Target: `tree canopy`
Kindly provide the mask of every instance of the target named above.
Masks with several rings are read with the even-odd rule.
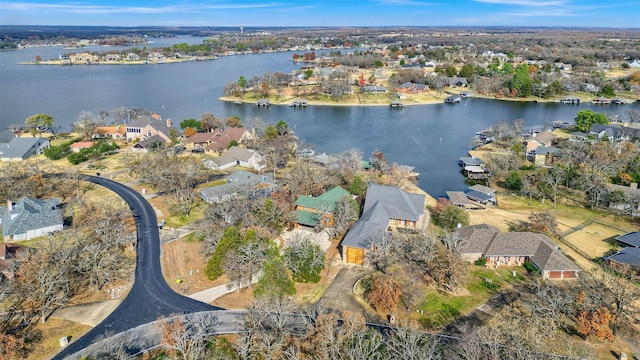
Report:
[[[590,129],[593,124],[608,124],[609,122],[605,114],[595,112],[591,110],[587,109],[578,111],[574,119],[575,120],[576,128],[580,131],[586,132]]]

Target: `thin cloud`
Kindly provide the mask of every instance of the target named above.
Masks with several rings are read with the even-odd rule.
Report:
[[[0,10],[25,11],[41,10],[54,11],[58,11],[81,14],[114,14],[121,13],[154,14],[196,12],[199,11],[212,10],[253,9],[275,7],[282,4],[276,3],[246,4],[207,4],[188,6],[176,6],[172,5],[168,6],[153,7],[133,6],[116,6],[61,4],[33,3],[10,2],[6,3],[0,3]]]
[[[564,1],[546,1],[524,0],[474,0],[474,1],[483,3],[496,4],[509,5],[532,6],[536,7],[553,6],[565,5],[567,3]]]
[[[384,5],[396,5],[417,6],[427,6],[440,5],[442,4],[436,3],[428,2],[412,0],[379,0],[378,3]]]

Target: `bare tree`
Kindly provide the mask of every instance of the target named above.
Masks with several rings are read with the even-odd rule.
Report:
[[[224,266],[224,271],[229,277],[230,282],[226,285],[229,288],[237,287],[239,289],[250,285],[254,276],[260,271],[267,260],[267,252],[270,246],[266,241],[256,240],[240,246],[237,250],[228,253],[225,259]]]
[[[162,345],[169,350],[180,355],[180,357],[186,360],[190,360],[203,359],[206,352],[206,347],[210,338],[214,335],[216,326],[218,322],[217,317],[210,313],[198,313],[178,318],[168,319],[162,322],[161,326],[162,336]]]

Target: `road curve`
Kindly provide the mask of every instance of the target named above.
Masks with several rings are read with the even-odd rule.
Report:
[[[106,334],[116,334],[156,320],[160,317],[221,309],[183,296],[176,293],[167,285],[162,275],[160,260],[160,244],[159,231],[155,212],[147,200],[136,191],[116,181],[94,176],[86,176],[85,180],[107,188],[115,192],[127,202],[134,215],[137,233],[137,252],[134,284],[124,301],[106,318],[99,324],[79,339],[71,343],[52,359],[62,359],[79,351],[90,345]]]

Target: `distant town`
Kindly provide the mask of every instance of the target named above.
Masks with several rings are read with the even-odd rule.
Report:
[[[0,135],[0,223],[4,241],[0,245],[0,358],[167,358],[443,358],[630,359],[640,354],[640,188],[640,113],[635,107],[640,89],[640,32],[615,30],[531,29],[196,29],[105,32],[93,39],[82,29],[51,28],[35,37],[20,27],[0,27],[3,45],[14,48],[62,43],[79,51],[57,59],[34,59],[33,64],[155,64],[270,51],[288,51],[302,69],[289,73],[276,72],[227,82],[221,100],[263,106],[376,105],[396,107],[400,117],[404,106],[437,102],[459,107],[469,97],[573,104],[592,101],[596,110],[577,108],[574,118],[526,128],[521,120],[497,122],[489,128],[478,130],[456,165],[468,180],[468,188],[437,199],[417,187],[415,165],[389,161],[383,148],[366,155],[357,147],[337,153],[319,153],[299,139],[286,119],[269,125],[259,118],[221,117],[206,112],[198,118],[170,120],[154,110],[122,107],[94,114],[84,111],[69,131],[60,131],[53,115],[36,112]],[[153,48],[144,41],[150,36],[202,35],[203,44]],[[96,43],[134,46],[126,50],[83,51],[82,46]]]

